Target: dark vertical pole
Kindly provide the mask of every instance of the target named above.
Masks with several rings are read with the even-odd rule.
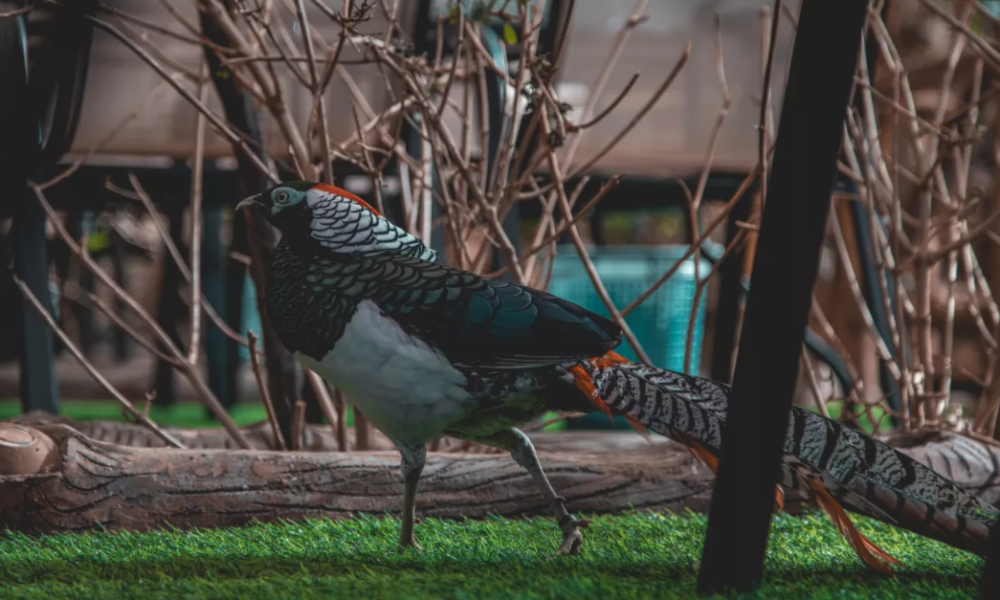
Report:
[[[179,348],[184,347],[178,332],[178,321],[183,312],[182,301],[180,294],[181,276],[179,268],[175,261],[168,254],[163,257],[157,319],[158,323],[170,338],[173,344]],[[155,404],[162,406],[175,405],[176,399],[173,377],[175,370],[174,364],[158,358],[154,376]],[[187,249],[183,237],[183,206],[176,196],[172,195],[163,199],[162,205],[168,221],[168,234],[180,252],[182,257],[187,260]],[[165,353],[165,348],[158,342],[159,349]]]
[[[796,381],[803,338],[832,189],[843,124],[868,5],[868,0],[803,0],[780,122],[769,188],[763,214],[734,378],[733,394],[728,407],[718,473],[713,493],[698,585],[701,593],[751,589],[761,580],[775,490],[780,474],[780,460]]]
[[[128,289],[128,278],[126,269],[127,255],[127,249],[126,242],[116,230],[112,230],[110,234],[111,238],[110,253],[114,280],[124,289]],[[128,359],[129,338],[125,330],[119,327],[113,327],[112,332],[116,360],[122,364]],[[125,302],[120,298],[116,296],[114,300],[114,306],[117,314],[125,314],[126,310]],[[124,210],[120,206],[117,210]]]
[[[248,247],[251,260],[250,272],[258,292],[258,310],[261,321],[263,346],[268,377],[267,385],[273,402],[277,419],[286,439],[291,439],[291,425],[293,410],[302,376],[301,368],[277,337],[266,310],[263,291],[266,287],[266,269],[278,235],[264,219],[242,216],[249,231],[247,235]],[[258,156],[267,160],[264,144],[263,128],[251,94],[238,88],[230,70],[223,65],[215,51],[205,45],[204,52],[215,86],[228,121],[234,129],[244,134],[251,147],[260,148]],[[237,160],[237,191],[239,198],[258,193],[267,186],[268,181],[240,152],[236,152]],[[202,12],[199,20],[204,36],[216,44],[226,47],[229,42],[226,36],[215,24],[208,15]]]
[[[247,267],[242,263],[228,258],[228,252],[225,261],[225,310],[224,319],[227,325],[242,335],[247,333],[241,329],[245,280],[247,276]],[[227,355],[224,372],[224,386],[232,392],[234,404],[237,398],[239,368],[242,360],[239,345],[227,341]],[[232,214],[230,250],[249,255],[247,227],[242,211]]]
[[[897,359],[889,323],[890,317],[886,309],[887,303],[892,311],[896,302],[894,291],[894,275],[890,269],[883,269],[888,285],[888,300],[883,294],[880,278],[879,268],[875,260],[874,239],[867,207],[863,201],[852,199],[849,203],[861,269],[859,274],[863,295],[872,315],[876,329],[888,348],[893,359]],[[879,363],[880,386],[883,393],[887,398],[889,406],[896,413],[892,417],[893,426],[900,426],[901,395],[896,378],[892,374],[884,360]],[[879,54],[879,45],[874,31],[869,31],[865,40],[866,64],[869,75],[874,80]],[[839,175],[840,184],[854,194],[858,192],[857,184],[845,176]],[[884,0],[881,15],[884,20],[888,14],[890,0]],[[854,106],[860,109],[862,105],[861,94],[855,94]]]
[[[859,275],[864,300],[868,306],[876,329],[886,345],[893,360],[897,360],[896,351],[889,324],[889,316],[886,310],[887,304],[880,281],[879,267],[876,262],[874,252],[874,239],[867,207],[863,201],[851,199],[849,203],[861,269]],[[896,426],[900,425],[901,395],[898,382],[889,369],[885,361],[879,361],[879,377],[881,390],[887,398],[889,406],[896,413],[892,417],[892,423]],[[883,268],[889,294],[888,303],[890,307],[895,306],[894,285],[894,274],[888,269]],[[857,192],[856,184],[850,182],[851,187]]]
[[[92,307],[88,307],[80,303],[72,303],[72,311],[77,322],[78,326],[80,349],[88,356],[97,342]],[[75,238],[82,241],[85,236],[90,236],[94,234],[96,227],[94,212],[88,209],[79,212],[72,217],[75,222],[72,232]],[[94,293],[96,288],[93,273],[88,269],[82,267],[79,271],[79,286],[84,293]]]
[[[28,83],[26,16],[20,15],[0,20],[0,105],[0,147],[2,154],[0,177],[3,193],[0,199],[12,210],[13,220],[11,238],[14,255],[14,270],[49,313],[53,312],[49,284],[49,267],[45,228],[46,216],[26,183],[41,159],[41,132],[36,110],[31,100]],[[36,410],[58,413],[57,390],[53,361],[53,337],[47,325],[19,294],[21,346],[20,375],[22,405],[25,411]]]
[[[223,221],[222,207],[217,205],[203,210],[203,240],[201,256],[202,270],[202,285],[205,299],[219,312],[224,322],[227,318],[226,289],[225,282],[226,255],[221,236]],[[228,348],[231,344],[223,332],[209,319],[204,319],[204,344],[209,386],[222,405],[228,409],[232,407],[236,400],[235,387],[231,385]]]
[[[34,410],[57,414],[58,409],[56,376],[53,361],[53,336],[47,325],[35,312],[27,301],[19,297],[21,309],[22,353],[20,367],[21,397],[24,412]],[[49,286],[49,276],[45,225],[46,217],[39,204],[28,189],[25,181],[18,189],[20,205],[15,213],[13,225],[15,260],[15,271],[51,315],[53,311]]]

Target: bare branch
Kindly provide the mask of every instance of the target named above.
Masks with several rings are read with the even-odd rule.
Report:
[[[152,431],[166,443],[173,447],[181,449],[187,448],[173,436],[163,430],[145,414],[139,411],[86,359],[82,352],[58,326],[53,318],[22,280],[11,272],[11,277],[31,306],[81,365],[127,412]]]
[[[247,337],[249,344],[251,365],[263,405],[264,404],[268,419],[270,425],[274,436],[276,449],[281,450],[287,450],[288,448],[282,434],[281,429],[278,423],[273,403],[268,390],[264,382],[256,352],[256,346],[257,338],[252,331],[247,331]]]

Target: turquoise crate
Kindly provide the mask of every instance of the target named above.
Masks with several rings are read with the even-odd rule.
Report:
[[[641,305],[627,315],[624,319],[653,363],[662,368],[683,372],[688,328],[696,286],[694,257],[689,257],[680,268]],[[690,247],[683,245],[662,246],[605,246],[588,248],[589,255],[611,299],[621,310],[646,290],[681,259]],[[610,315],[594,288],[574,246],[558,246],[549,292],[606,317]],[[702,292],[696,312],[691,351],[692,355],[690,374],[698,376],[704,329],[706,293]],[[603,413],[595,413],[569,422],[570,428],[607,428],[612,425]],[[639,360],[628,342],[623,340],[616,352],[632,360]],[[711,264],[700,258],[699,274],[703,279],[711,271]],[[624,418],[615,418],[614,428],[629,428]]]
[[[248,273],[244,279],[244,286],[242,299],[241,324],[240,333],[245,335],[248,330],[252,332],[257,336],[258,340],[262,337],[262,329],[261,322],[257,306],[255,287]],[[248,348],[245,346],[239,346],[239,353],[240,359],[244,361],[249,361],[250,357]],[[259,342],[258,349],[263,343]]]

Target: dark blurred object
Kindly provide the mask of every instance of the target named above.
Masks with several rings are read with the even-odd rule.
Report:
[[[12,255],[14,270],[48,311],[52,313],[45,229],[45,215],[29,190],[28,181],[42,171],[44,165],[54,163],[68,150],[76,129],[87,71],[93,29],[82,16],[94,10],[95,2],[83,1],[66,6],[46,4],[44,8],[22,2],[2,1],[0,12],[7,14],[0,22],[0,134],[3,160],[0,164],[0,185],[6,192],[0,201],[0,214],[14,219],[9,240],[12,250],[2,254]],[[0,305],[0,314],[13,321],[4,324],[4,330],[21,330],[21,393],[24,410],[58,411],[53,363],[53,337],[42,319],[14,294],[10,299],[10,309]]]

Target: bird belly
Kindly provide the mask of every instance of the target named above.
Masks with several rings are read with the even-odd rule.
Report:
[[[460,418],[473,397],[465,388],[467,380],[440,352],[404,331],[396,321],[383,314],[373,302],[366,300],[361,302],[334,348],[323,357],[315,358],[296,351],[295,358],[345,393],[349,401],[355,406],[381,431],[395,441],[418,443],[427,441],[441,434],[449,424]]]

